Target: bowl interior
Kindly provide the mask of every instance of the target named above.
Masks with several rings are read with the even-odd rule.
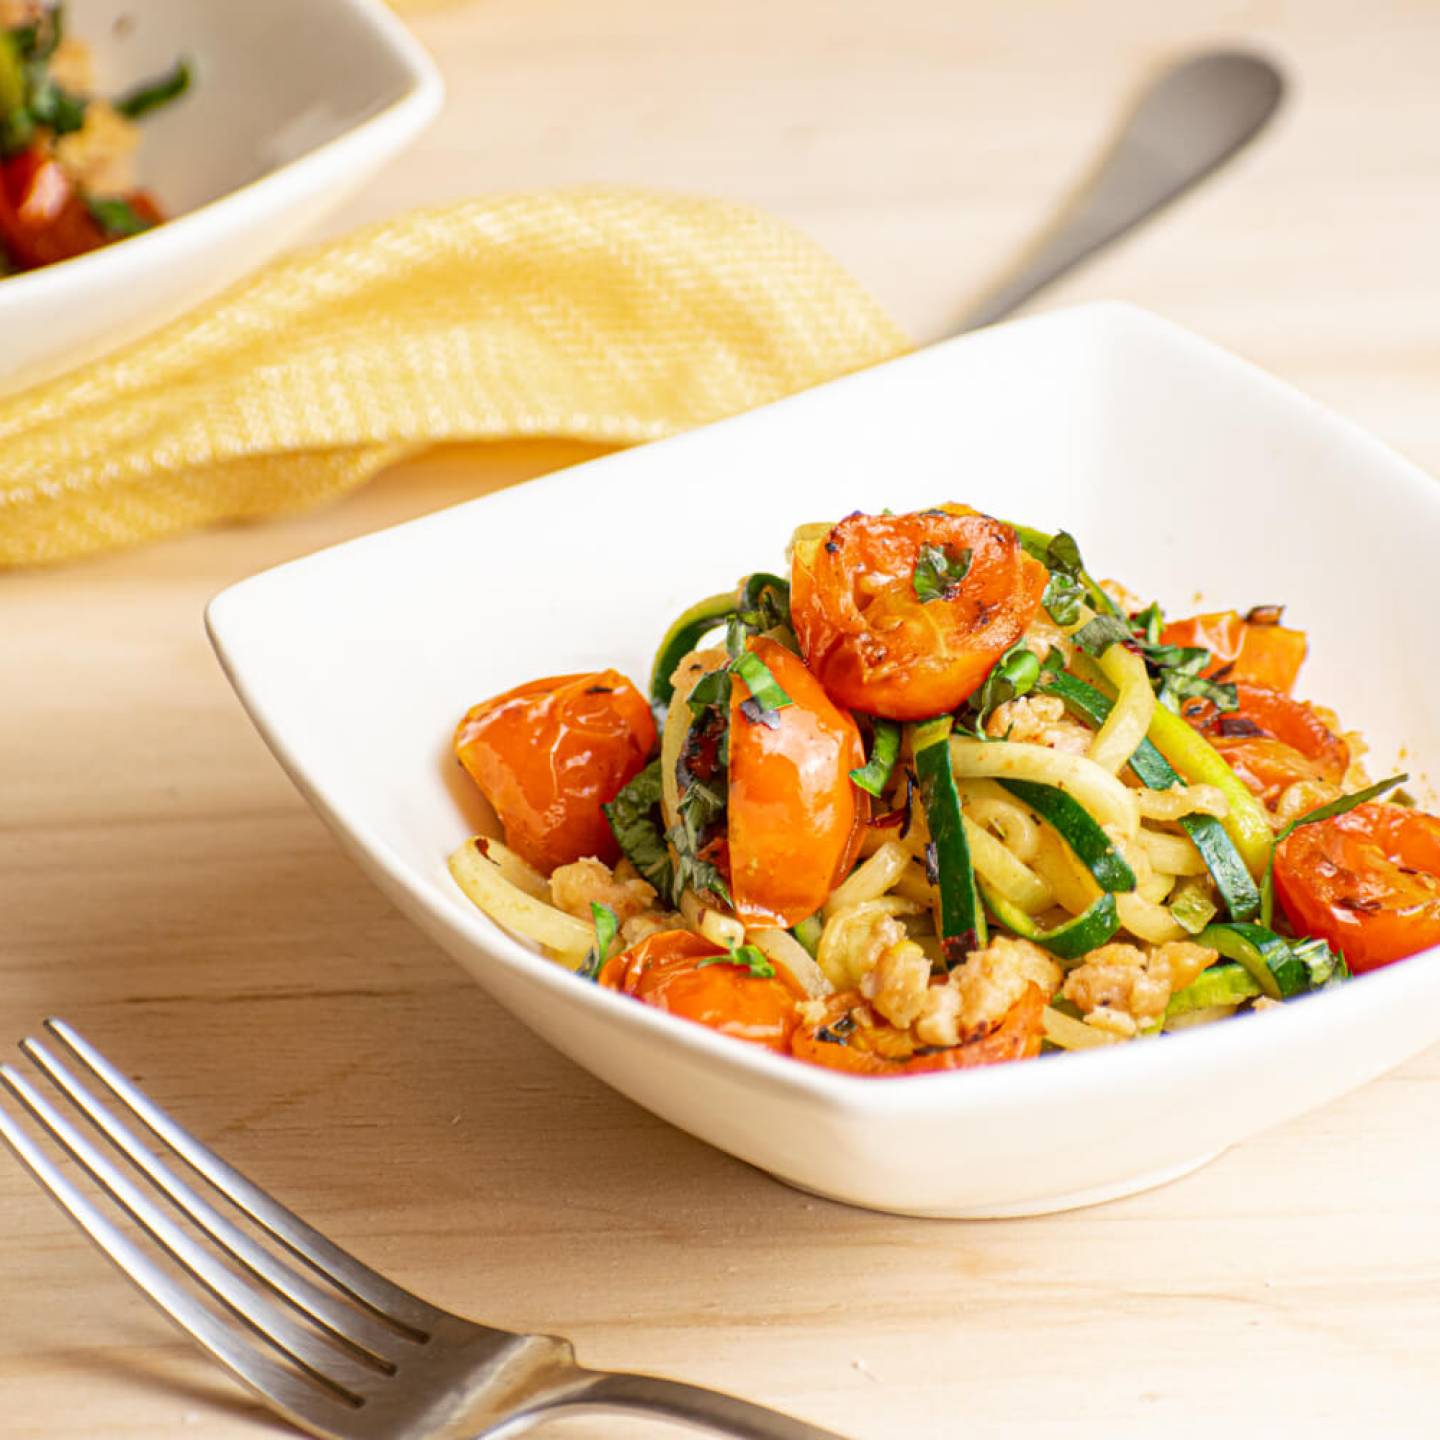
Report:
[[[1282,602],[1313,645],[1302,687],[1368,736],[1377,775],[1402,760],[1415,771],[1440,750],[1440,682],[1425,664],[1429,548],[1436,530],[1437,496],[1429,482],[1341,420],[1201,342],[1124,307],[1090,307],[995,330],[934,349],[687,436],[598,461],[304,560],[244,583],[218,600],[214,618],[230,664],[284,760],[310,788],[433,889],[441,907],[468,909],[445,875],[443,857],[476,818],[447,750],[454,724],[470,704],[529,678],[615,664],[643,686],[656,641],[674,613],[753,569],[779,567],[793,526],[863,508],[911,508],[952,498],[1034,526],[1072,530],[1093,569],[1182,615],[1197,607]]]
[[[415,84],[415,72],[386,36],[367,0],[243,0],[147,0],[143,7],[121,0],[70,0],[68,29],[93,49],[99,93],[113,96],[169,69],[180,55],[192,62],[196,80],[183,100],[145,119],[137,173],[171,215],[193,209],[260,178],[343,133],[402,98]]]
[[[860,508],[912,508],[956,498],[1005,517],[1074,532],[1094,569],[1173,609],[1283,601],[1313,639],[1307,687],[1369,736],[1377,774],[1437,753],[1440,681],[1426,664],[1428,558],[1440,515],[1433,483],[1351,426],[1214,347],[1126,307],[1098,306],[1042,317],[949,343],[671,441],[612,456],[301,560],[234,586],[211,605],[210,629],[239,693],[283,764],[385,891],[535,1031],[637,1101],[715,1144],[818,1193],[908,1214],[1033,1214],[1135,1189],[1358,1084],[1427,1045],[1440,1027],[1440,962],[1433,953],[1279,1012],[1100,1054],[892,1083],[858,1080],[786,1061],[575,981],[500,932],[453,887],[444,857],[481,819],[476,797],[449,753],[452,727],[470,704],[529,678],[615,664],[643,685],[657,637],[679,609],[756,568],[776,569],[793,526]],[[935,1124],[956,1142],[937,1151]]]

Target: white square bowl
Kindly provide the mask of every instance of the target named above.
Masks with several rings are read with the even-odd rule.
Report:
[[[497,928],[452,885],[444,858],[468,831],[452,786],[451,730],[468,705],[532,677],[614,665],[643,682],[658,635],[684,604],[776,563],[796,522],[959,499],[1013,520],[1075,533],[1092,567],[1185,614],[1201,592],[1216,607],[1282,601],[1313,641],[1306,683],[1372,739],[1379,774],[1403,747],[1425,758],[1440,748],[1440,680],[1428,657],[1440,494],[1429,479],[1345,422],[1240,361],[1141,311],[1095,305],[967,336],[684,436],[601,459],[291,563],[233,586],[212,602],[207,621],[220,658],[258,727],[288,772],[379,886],[511,1012],[564,1053],[660,1116],[793,1184],[858,1205],[927,1216],[1034,1214],[1125,1194],[1193,1168],[1229,1144],[1335,1097],[1440,1039],[1440,957],[1432,952],[1281,1009],[1130,1046],[951,1074],[872,1080],[823,1071],[745,1045],[573,978]]]
[[[242,276],[289,244],[408,144],[438,111],[444,93],[433,62],[380,0],[144,0],[69,0],[66,28],[93,50],[99,94],[114,95],[167,70],[183,55],[195,69],[192,87],[183,99],[142,122],[137,175],[173,219],[150,232],[52,266],[0,280],[0,393],[25,388],[158,326]]]

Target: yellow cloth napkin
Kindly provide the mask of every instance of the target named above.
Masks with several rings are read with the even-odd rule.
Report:
[[[404,216],[273,264],[216,300],[120,353],[0,403],[0,567],[54,562],[208,523],[289,511],[338,495],[408,452],[436,442],[543,435],[622,443],[653,439],[748,408],[904,351],[905,337],[857,283],[806,238],[766,214],[710,199],[594,189],[499,197]]]

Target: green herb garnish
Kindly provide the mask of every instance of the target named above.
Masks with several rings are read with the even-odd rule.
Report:
[[[673,866],[663,838],[660,805],[663,789],[660,764],[658,758],[636,775],[603,809],[612,832],[622,852],[640,874],[661,896],[672,897],[674,888]]]
[[[870,757],[863,768],[853,769],[848,773],[853,783],[874,797],[882,796],[891,775],[900,750],[901,727],[896,721],[877,718],[874,722],[874,735]]]
[[[729,668],[744,681],[750,692],[749,698],[741,702],[740,711],[751,723],[762,723],[774,729],[779,725],[778,711],[794,703],[776,680],[766,664],[755,653],[746,651],[733,660]]]
[[[618,934],[619,924],[617,915],[611,907],[591,901],[590,906],[595,939],[584,963],[576,972],[581,978],[596,980]]]
[[[987,738],[984,725],[1001,704],[1029,693],[1040,679],[1042,667],[1040,661],[1024,641],[1020,640],[1010,647],[993,665],[980,689],[967,704],[974,714],[973,733],[979,738]]]
[[[85,202],[90,213],[106,236],[111,239],[127,238],[153,228],[153,222],[140,216],[126,200],[119,198],[87,197]]]
[[[176,100],[190,88],[192,72],[188,62],[181,58],[167,74],[142,84],[115,101],[114,108],[127,119],[136,120]]]
[[[758,947],[752,944],[742,944],[730,947],[725,955],[710,957],[697,962],[696,969],[718,964],[730,964],[746,968],[752,978],[773,978],[776,974],[775,967]]]
[[[920,547],[915,567],[913,581],[914,592],[921,603],[954,599],[971,565],[974,553],[967,547],[957,551],[952,547],[926,544]]]

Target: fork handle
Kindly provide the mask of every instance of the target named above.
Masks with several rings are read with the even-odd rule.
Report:
[[[846,1440],[838,1434],[740,1399],[698,1386],[640,1374],[596,1372],[587,1380],[544,1407],[545,1413],[602,1411],[646,1414],[739,1440]]]

